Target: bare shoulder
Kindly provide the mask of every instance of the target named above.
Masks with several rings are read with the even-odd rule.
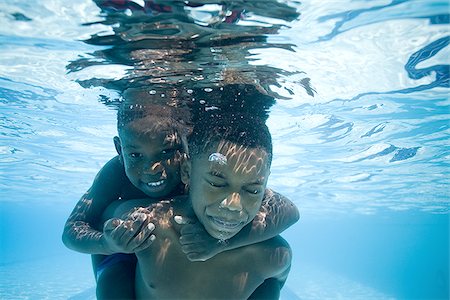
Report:
[[[118,155],[108,161],[101,169],[96,176],[92,185],[89,191],[90,194],[93,194],[93,197],[110,201],[115,200],[120,196],[121,192],[123,186],[129,182],[126,176],[125,171],[123,166],[119,160]]]
[[[114,217],[122,218],[126,218],[127,214],[134,213],[132,212],[139,211],[149,214],[153,216],[165,214],[171,210],[172,204],[170,200],[165,200],[155,201],[155,199],[149,198],[144,198],[140,199],[133,199],[124,201],[122,200],[116,201],[110,206],[113,210]]]
[[[105,164],[102,168],[99,173],[99,175],[115,175],[115,177],[122,176],[126,176],[125,173],[124,167],[120,160],[119,156],[115,156],[106,163]]]
[[[294,203],[290,199],[283,195],[277,192],[270,189],[266,189],[265,191],[261,209],[263,211],[270,216],[270,220],[275,224],[280,224],[284,226],[283,230],[295,223],[299,220],[300,216],[298,209]]]
[[[271,189],[267,188],[264,193],[263,204],[272,206],[275,205],[281,205],[290,206],[296,208],[295,204],[287,197]]]
[[[248,250],[254,259],[256,264],[260,269],[259,271],[267,277],[265,278],[280,277],[281,280],[283,275],[288,273],[291,264],[292,254],[291,247],[285,239],[278,235],[268,240],[248,246]]]

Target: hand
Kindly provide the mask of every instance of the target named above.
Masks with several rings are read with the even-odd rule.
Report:
[[[179,239],[181,245],[181,249],[187,256],[190,261],[204,261],[212,257],[221,252],[222,245],[214,238],[208,233],[200,223],[184,217],[179,216],[175,216],[173,220],[182,226],[180,233],[181,235]]]
[[[139,213],[133,213],[125,220],[116,218],[110,219],[105,222],[103,229],[103,239],[108,249],[113,253],[135,253],[147,248],[154,241],[155,237],[152,233],[155,227],[153,223],[148,222],[147,214]]]

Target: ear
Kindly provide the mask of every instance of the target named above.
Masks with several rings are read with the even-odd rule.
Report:
[[[119,156],[122,157],[122,151],[120,138],[117,136],[116,135],[113,139],[115,147],[116,150]]]
[[[185,135],[181,135],[181,140],[182,148],[185,154],[189,155],[189,152],[187,139]]]
[[[187,155],[185,154],[184,153],[181,159],[180,166],[181,180],[185,185],[189,185],[190,180],[191,166],[191,162]]]

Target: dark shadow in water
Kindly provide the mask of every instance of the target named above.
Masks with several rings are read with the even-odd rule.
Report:
[[[112,33],[98,32],[85,41],[88,44],[107,47],[70,63],[67,67],[69,72],[76,72],[89,67],[119,65],[127,68],[126,75],[119,79],[92,78],[77,81],[84,87],[100,86],[122,92],[129,88],[141,88],[148,91],[182,89],[186,90],[203,88],[212,89],[235,84],[253,85],[261,94],[280,97],[271,91],[270,86],[280,86],[278,79],[303,72],[290,72],[260,63],[253,51],[262,48],[276,48],[294,52],[294,44],[269,41],[269,36],[274,36],[282,29],[288,26],[290,21],[297,19],[300,15],[294,7],[273,0],[260,2],[246,1],[231,1],[218,4],[214,1],[166,1],[162,4],[157,4],[153,1],[145,1],[143,7],[133,2],[111,1],[95,1],[102,10],[102,21],[85,25],[99,24],[110,26]],[[310,95],[314,94],[309,78],[304,78],[299,84],[304,87]]]
[[[100,87],[119,92],[120,99],[112,99],[102,94],[100,99],[105,105],[118,109],[118,124],[125,124],[140,136],[152,131],[172,130],[179,123],[188,128],[191,155],[196,148],[191,143],[203,131],[220,138],[223,133],[218,128],[234,127],[226,133],[238,140],[228,140],[252,149],[254,140],[246,137],[262,135],[271,137],[265,125],[271,107],[279,95],[271,91],[271,86],[280,86],[279,79],[303,72],[289,72],[282,69],[264,64],[258,57],[257,50],[264,48],[294,51],[294,44],[275,42],[268,38],[276,34],[299,16],[295,8],[274,0],[266,1],[230,1],[217,3],[217,1],[165,1],[157,4],[153,1],[145,1],[143,6],[127,1],[95,1],[102,10],[102,21],[95,23],[108,26],[111,31],[94,34],[85,43],[101,47],[97,51],[70,63],[66,69],[75,76],[78,71],[89,73],[89,68],[117,68],[125,71],[123,77],[112,79],[107,76],[93,77],[77,81],[83,88]],[[274,201],[269,209],[283,212],[283,201]],[[314,91],[305,77],[300,83],[311,95]],[[177,140],[172,144],[179,144],[177,134],[181,130],[175,130],[164,139]],[[208,124],[214,124],[217,131],[209,130]],[[271,139],[266,138],[265,142],[271,147]],[[207,138],[201,142],[208,144]],[[125,121],[121,123],[121,115]],[[265,217],[270,212],[264,212]]]

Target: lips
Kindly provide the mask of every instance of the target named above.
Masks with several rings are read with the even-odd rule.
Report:
[[[166,188],[167,184],[167,180],[165,179],[159,179],[161,180],[149,181],[143,182],[144,186],[145,186],[145,190],[150,193],[158,193],[162,191]],[[149,196],[153,196],[155,195],[151,195]]]
[[[150,187],[157,187],[162,185],[163,183],[164,185],[165,180],[158,180],[160,181],[149,182],[145,183]]]
[[[225,220],[220,218],[214,217],[209,217],[216,228],[217,229],[221,231],[226,231],[235,230],[239,228],[243,223],[242,221],[235,221]]]

